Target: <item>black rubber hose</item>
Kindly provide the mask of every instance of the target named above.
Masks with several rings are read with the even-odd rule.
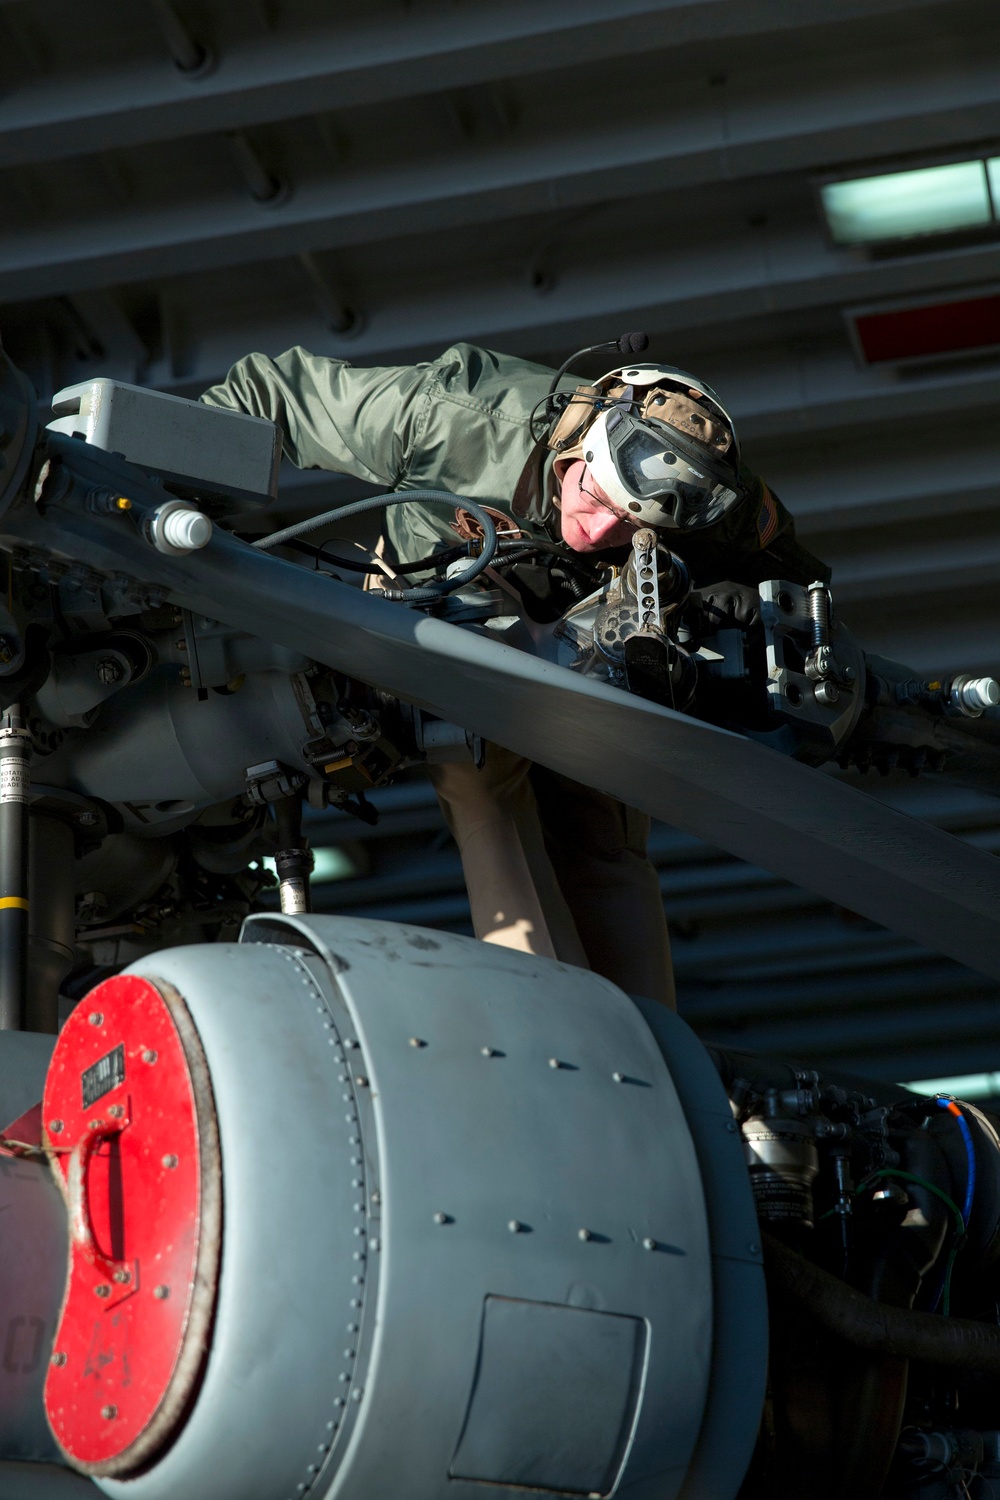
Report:
[[[451,504],[456,510],[462,508],[470,512],[483,529],[482,552],[461,575],[429,585],[406,589],[386,588],[380,591],[384,598],[407,603],[431,603],[462,587],[480,575],[492,563],[497,547],[497,532],[492,518],[486,510],[476,502],[442,490],[426,489],[381,494],[323,513],[259,539],[250,545],[256,550],[269,550],[303,534],[335,521],[404,503],[434,501]]]
[[[325,551],[328,543],[318,546],[294,538],[285,540],[283,545],[293,550],[346,571],[362,574],[378,573],[378,564],[373,553],[363,560],[353,558],[349,559]],[[468,548],[465,544],[454,546],[442,552],[402,564],[393,562],[392,567],[395,574],[404,575],[424,571],[436,567],[445,566],[463,556],[469,556]]]
[[[763,1234],[766,1269],[772,1284],[827,1330],[866,1352],[998,1377],[1000,1373],[1000,1328],[987,1323],[951,1318],[878,1303],[818,1267],[769,1234]]]

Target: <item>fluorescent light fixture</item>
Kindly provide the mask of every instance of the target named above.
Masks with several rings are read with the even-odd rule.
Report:
[[[1000,205],[1000,157],[992,157],[987,160],[986,164],[994,214],[996,219]]]
[[[989,185],[1000,189],[1000,157],[989,161],[990,183],[987,179],[987,163],[980,159],[826,183],[819,190],[833,242],[842,245],[860,245],[983,227],[994,221]]]
[[[328,883],[353,877],[358,873],[355,863],[344,849],[335,846],[314,849],[314,866],[310,883],[317,884]],[[276,866],[273,858],[265,857],[261,862],[264,868],[276,875]]]
[[[992,1096],[1000,1095],[1000,1072],[981,1073],[907,1082],[901,1086],[918,1094],[932,1096],[939,1094],[953,1095],[960,1099],[973,1100]]]

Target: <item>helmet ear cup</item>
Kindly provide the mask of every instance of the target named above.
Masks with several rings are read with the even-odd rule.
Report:
[[[547,443],[548,449],[564,457],[577,457],[582,438],[594,416],[597,391],[593,385],[583,385],[576,388],[568,404],[559,417],[550,434]]]

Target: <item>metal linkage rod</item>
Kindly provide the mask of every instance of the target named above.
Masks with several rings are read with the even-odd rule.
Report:
[[[299,915],[311,911],[310,876],[313,866],[313,855],[302,835],[302,804],[298,794],[278,801],[275,805],[278,847],[275,854],[275,862],[279,883],[280,906],[283,913]]]
[[[26,1022],[29,925],[28,872],[29,840],[30,740],[18,705],[12,705],[0,718],[0,1029],[24,1030]]]

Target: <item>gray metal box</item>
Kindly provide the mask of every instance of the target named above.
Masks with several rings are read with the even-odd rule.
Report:
[[[276,496],[281,447],[281,431],[271,421],[105,378],[98,378],[60,390],[52,400],[56,418],[47,425],[50,430],[77,437],[106,451],[119,453],[136,465],[196,489],[199,485],[229,495],[268,498]]]

